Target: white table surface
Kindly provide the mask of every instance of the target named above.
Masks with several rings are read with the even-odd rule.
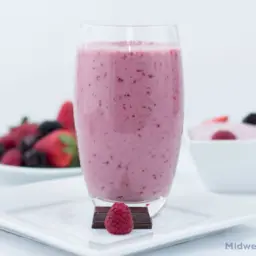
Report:
[[[223,233],[195,241],[176,246],[163,249],[157,251],[137,254],[143,256],[170,256],[168,255],[177,256],[216,256],[256,255],[256,249],[244,250],[235,250],[225,249],[225,242],[230,242],[248,244],[256,244],[256,220],[255,223],[249,223],[246,225],[227,230]],[[59,251],[53,249],[12,235],[4,232],[0,232],[0,255],[5,256],[72,256],[72,254]],[[182,153],[178,170],[178,176],[188,175],[187,183],[184,189],[205,190],[202,184],[189,157],[185,151]]]

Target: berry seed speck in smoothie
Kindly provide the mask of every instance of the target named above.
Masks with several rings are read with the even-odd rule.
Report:
[[[174,45],[168,44],[137,42],[104,43],[91,43],[79,49],[78,53],[76,95],[76,124],[81,164],[89,192],[92,197],[107,200],[130,202],[135,202],[151,201],[168,195],[176,169],[180,146],[183,123],[183,87],[180,49]]]

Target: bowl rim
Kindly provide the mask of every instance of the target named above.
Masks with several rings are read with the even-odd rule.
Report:
[[[5,172],[13,172],[26,174],[41,175],[49,174],[50,175],[63,174],[67,174],[74,173],[72,174],[78,173],[76,174],[81,173],[81,167],[77,167],[61,168],[37,168],[31,167],[17,166],[13,166],[2,164],[0,162],[0,173]]]
[[[196,144],[233,144],[231,145],[237,144],[241,144],[245,145],[252,144],[256,143],[256,139],[240,140],[242,139],[230,140],[193,140],[195,139],[188,138],[189,143]]]

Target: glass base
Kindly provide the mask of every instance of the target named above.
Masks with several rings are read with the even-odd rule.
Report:
[[[151,218],[153,218],[157,216],[163,209],[167,201],[168,200],[164,197],[161,197],[153,201],[148,201],[132,203],[133,202],[124,202],[127,206],[132,207],[143,207],[147,206]],[[110,207],[117,201],[106,200],[98,198],[92,198],[93,203],[95,207],[97,206],[106,207]]]

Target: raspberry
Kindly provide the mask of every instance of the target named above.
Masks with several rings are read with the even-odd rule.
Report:
[[[17,146],[25,136],[32,135],[37,135],[38,131],[38,125],[33,123],[25,123],[20,126],[15,128],[16,129],[12,131],[10,135],[14,138]]]
[[[235,135],[231,132],[229,131],[223,130],[221,131],[217,131],[217,132],[213,134],[212,139],[213,140],[235,140],[237,139]]]
[[[133,220],[131,212],[128,206],[123,203],[114,203],[114,204],[110,209],[108,212],[104,223],[105,227],[109,233],[117,235],[122,235],[130,233],[133,229]]]
[[[21,152],[17,149],[13,148],[15,149],[11,149],[4,154],[1,160],[1,163],[6,165],[19,166],[22,164],[22,157]]]
[[[0,138],[0,143],[5,150],[8,150],[15,147],[16,146],[15,137],[11,134],[9,134]]]

